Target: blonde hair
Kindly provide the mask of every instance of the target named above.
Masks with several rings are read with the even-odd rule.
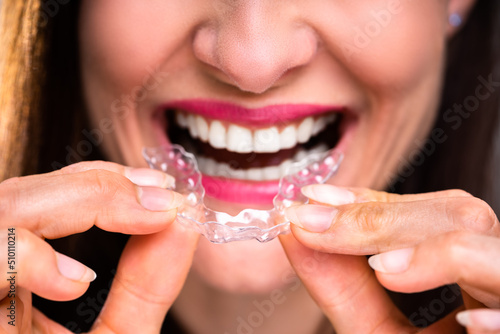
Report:
[[[0,39],[2,47],[0,52],[0,176],[0,180],[20,175],[33,168],[36,164],[36,147],[39,130],[38,126],[40,110],[39,106],[41,87],[36,84],[42,82],[43,73],[42,62],[44,42],[39,30],[39,15],[40,1],[34,0],[3,0],[0,16]]]

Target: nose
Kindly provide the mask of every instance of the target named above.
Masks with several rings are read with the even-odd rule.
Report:
[[[195,56],[201,61],[215,68],[222,73],[226,80],[243,91],[259,94],[264,92],[273,87],[284,74],[309,63],[316,53],[318,43],[316,35],[311,27],[298,21],[296,13],[286,9],[288,1],[268,1],[255,0],[251,1],[241,1],[222,13],[215,14],[216,18],[209,23],[199,27],[195,33],[193,41],[193,48]]]

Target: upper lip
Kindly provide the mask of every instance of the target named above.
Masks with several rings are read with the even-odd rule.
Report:
[[[195,100],[181,100],[171,102],[162,106],[162,110],[170,109],[181,110],[208,118],[220,120],[232,123],[247,124],[255,126],[267,126],[290,122],[299,119],[327,112],[340,111],[344,109],[342,106],[328,105],[304,104],[279,104],[266,106],[258,108],[248,108],[227,102],[211,100],[193,99]]]

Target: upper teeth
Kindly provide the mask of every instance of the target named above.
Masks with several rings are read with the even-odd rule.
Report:
[[[297,143],[305,143],[313,136],[325,129],[327,125],[335,121],[337,116],[336,114],[329,114],[318,118],[308,117],[299,122],[287,126],[280,131],[276,126],[254,130],[235,124],[224,124],[220,121],[216,120],[209,120],[199,115],[189,114],[180,111],[176,111],[176,120],[179,126],[188,129],[192,137],[208,143],[215,148],[240,153],[270,153],[277,152],[282,149],[288,149],[297,145]]]

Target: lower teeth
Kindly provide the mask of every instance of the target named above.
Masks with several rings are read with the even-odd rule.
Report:
[[[277,166],[273,166],[257,168],[243,169],[239,169],[236,162],[230,163],[218,162],[213,159],[205,157],[198,157],[198,163],[200,171],[204,174],[210,176],[255,181],[266,181],[277,180],[286,174],[286,169],[293,163],[304,159],[308,154],[321,153],[328,151],[328,146],[325,144],[320,144],[309,150],[302,149],[297,152],[292,159],[287,159]]]

